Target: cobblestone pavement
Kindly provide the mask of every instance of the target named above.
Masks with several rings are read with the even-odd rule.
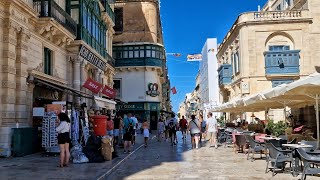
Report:
[[[264,160],[257,159],[253,162],[246,160],[246,155],[241,153],[235,154],[231,147],[219,147],[218,149],[206,147],[202,147],[196,150],[191,148],[189,136],[186,143],[182,143],[182,138],[178,137],[179,142],[177,146],[170,146],[170,143],[166,142],[161,143],[154,141],[151,142],[149,147],[140,149],[139,151],[131,155],[128,160],[123,163],[117,168],[112,171],[109,175],[104,178],[107,180],[116,180],[120,179],[133,180],[143,179],[148,180],[153,180],[164,179],[168,180],[175,179],[202,179],[237,180],[245,180],[249,179],[255,180],[266,179],[297,180],[302,176],[294,177],[288,172],[280,173],[273,177],[271,172],[265,174],[266,161]],[[308,176],[307,179],[320,179],[320,178]],[[261,156],[255,155],[259,158]]]
[[[121,149],[119,149],[119,157],[111,161],[107,161],[103,163],[96,163],[74,164],[70,164],[69,167],[64,168],[60,168],[56,167],[59,162],[59,156],[44,156],[43,154],[39,153],[27,156],[14,158],[0,158],[0,180],[8,180],[6,179],[19,180],[34,179],[38,180],[53,179],[59,179],[63,180],[67,179],[86,180],[95,180],[108,171],[117,164],[129,155],[123,154]],[[139,134],[137,137],[137,144],[135,145],[135,149],[139,147],[143,142],[143,137]]]

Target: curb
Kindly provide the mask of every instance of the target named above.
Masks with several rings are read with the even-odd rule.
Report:
[[[110,174],[112,174],[110,173],[126,160],[133,154],[143,147],[144,145],[145,144],[141,144],[141,145],[129,154],[123,159],[115,165],[105,173],[96,179],[99,180],[103,180],[103,178],[104,178]],[[152,140],[157,137],[155,136],[154,136],[149,140]]]

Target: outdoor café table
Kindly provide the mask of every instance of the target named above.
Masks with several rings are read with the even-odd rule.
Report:
[[[291,151],[292,149],[292,155],[293,153],[295,150],[295,149],[302,148],[311,148],[314,146],[310,145],[296,144],[282,144],[283,147],[286,147],[290,149]],[[293,170],[293,176],[298,176],[299,173],[296,172],[298,172],[297,169],[298,171],[299,162],[299,158],[296,157],[298,156],[296,156],[292,163],[293,168],[294,172]]]

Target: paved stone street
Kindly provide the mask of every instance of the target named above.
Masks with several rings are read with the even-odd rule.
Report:
[[[301,176],[295,177],[288,173],[279,173],[273,178],[271,172],[265,174],[266,160],[257,160],[253,162],[246,160],[246,155],[241,153],[235,154],[230,146],[229,148],[219,147],[218,149],[203,147],[197,150],[192,150],[189,137],[186,143],[182,143],[181,137],[177,146],[173,147],[167,142],[160,143],[155,141],[151,142],[150,147],[141,149],[116,169],[108,176],[104,179],[109,180],[127,179],[128,180],[144,179],[148,180],[155,179],[216,179],[227,180],[268,179],[279,179],[288,180],[293,179],[297,180]],[[320,178],[307,176],[307,179],[320,179]]]
[[[119,149],[119,157],[112,160],[101,163],[94,163],[74,164],[70,163],[69,167],[64,168],[60,168],[56,167],[59,161],[59,156],[44,156],[43,154],[39,153],[27,156],[14,158],[4,158],[0,159],[0,180],[14,179],[14,180],[37,179],[41,180],[48,179],[72,179],[95,180],[108,171],[122,160],[127,157],[127,154],[123,154],[121,149]],[[142,135],[138,134],[137,139],[137,143],[134,148],[138,148],[143,143],[143,139]]]

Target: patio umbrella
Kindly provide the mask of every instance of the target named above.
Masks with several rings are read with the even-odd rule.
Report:
[[[319,147],[320,134],[319,131],[319,107],[320,83],[320,73],[315,73],[305,78],[294,82],[289,84],[286,88],[286,94],[294,96],[299,95],[305,95],[309,97],[310,98],[314,99],[315,105],[316,115],[317,131],[318,149]]]

